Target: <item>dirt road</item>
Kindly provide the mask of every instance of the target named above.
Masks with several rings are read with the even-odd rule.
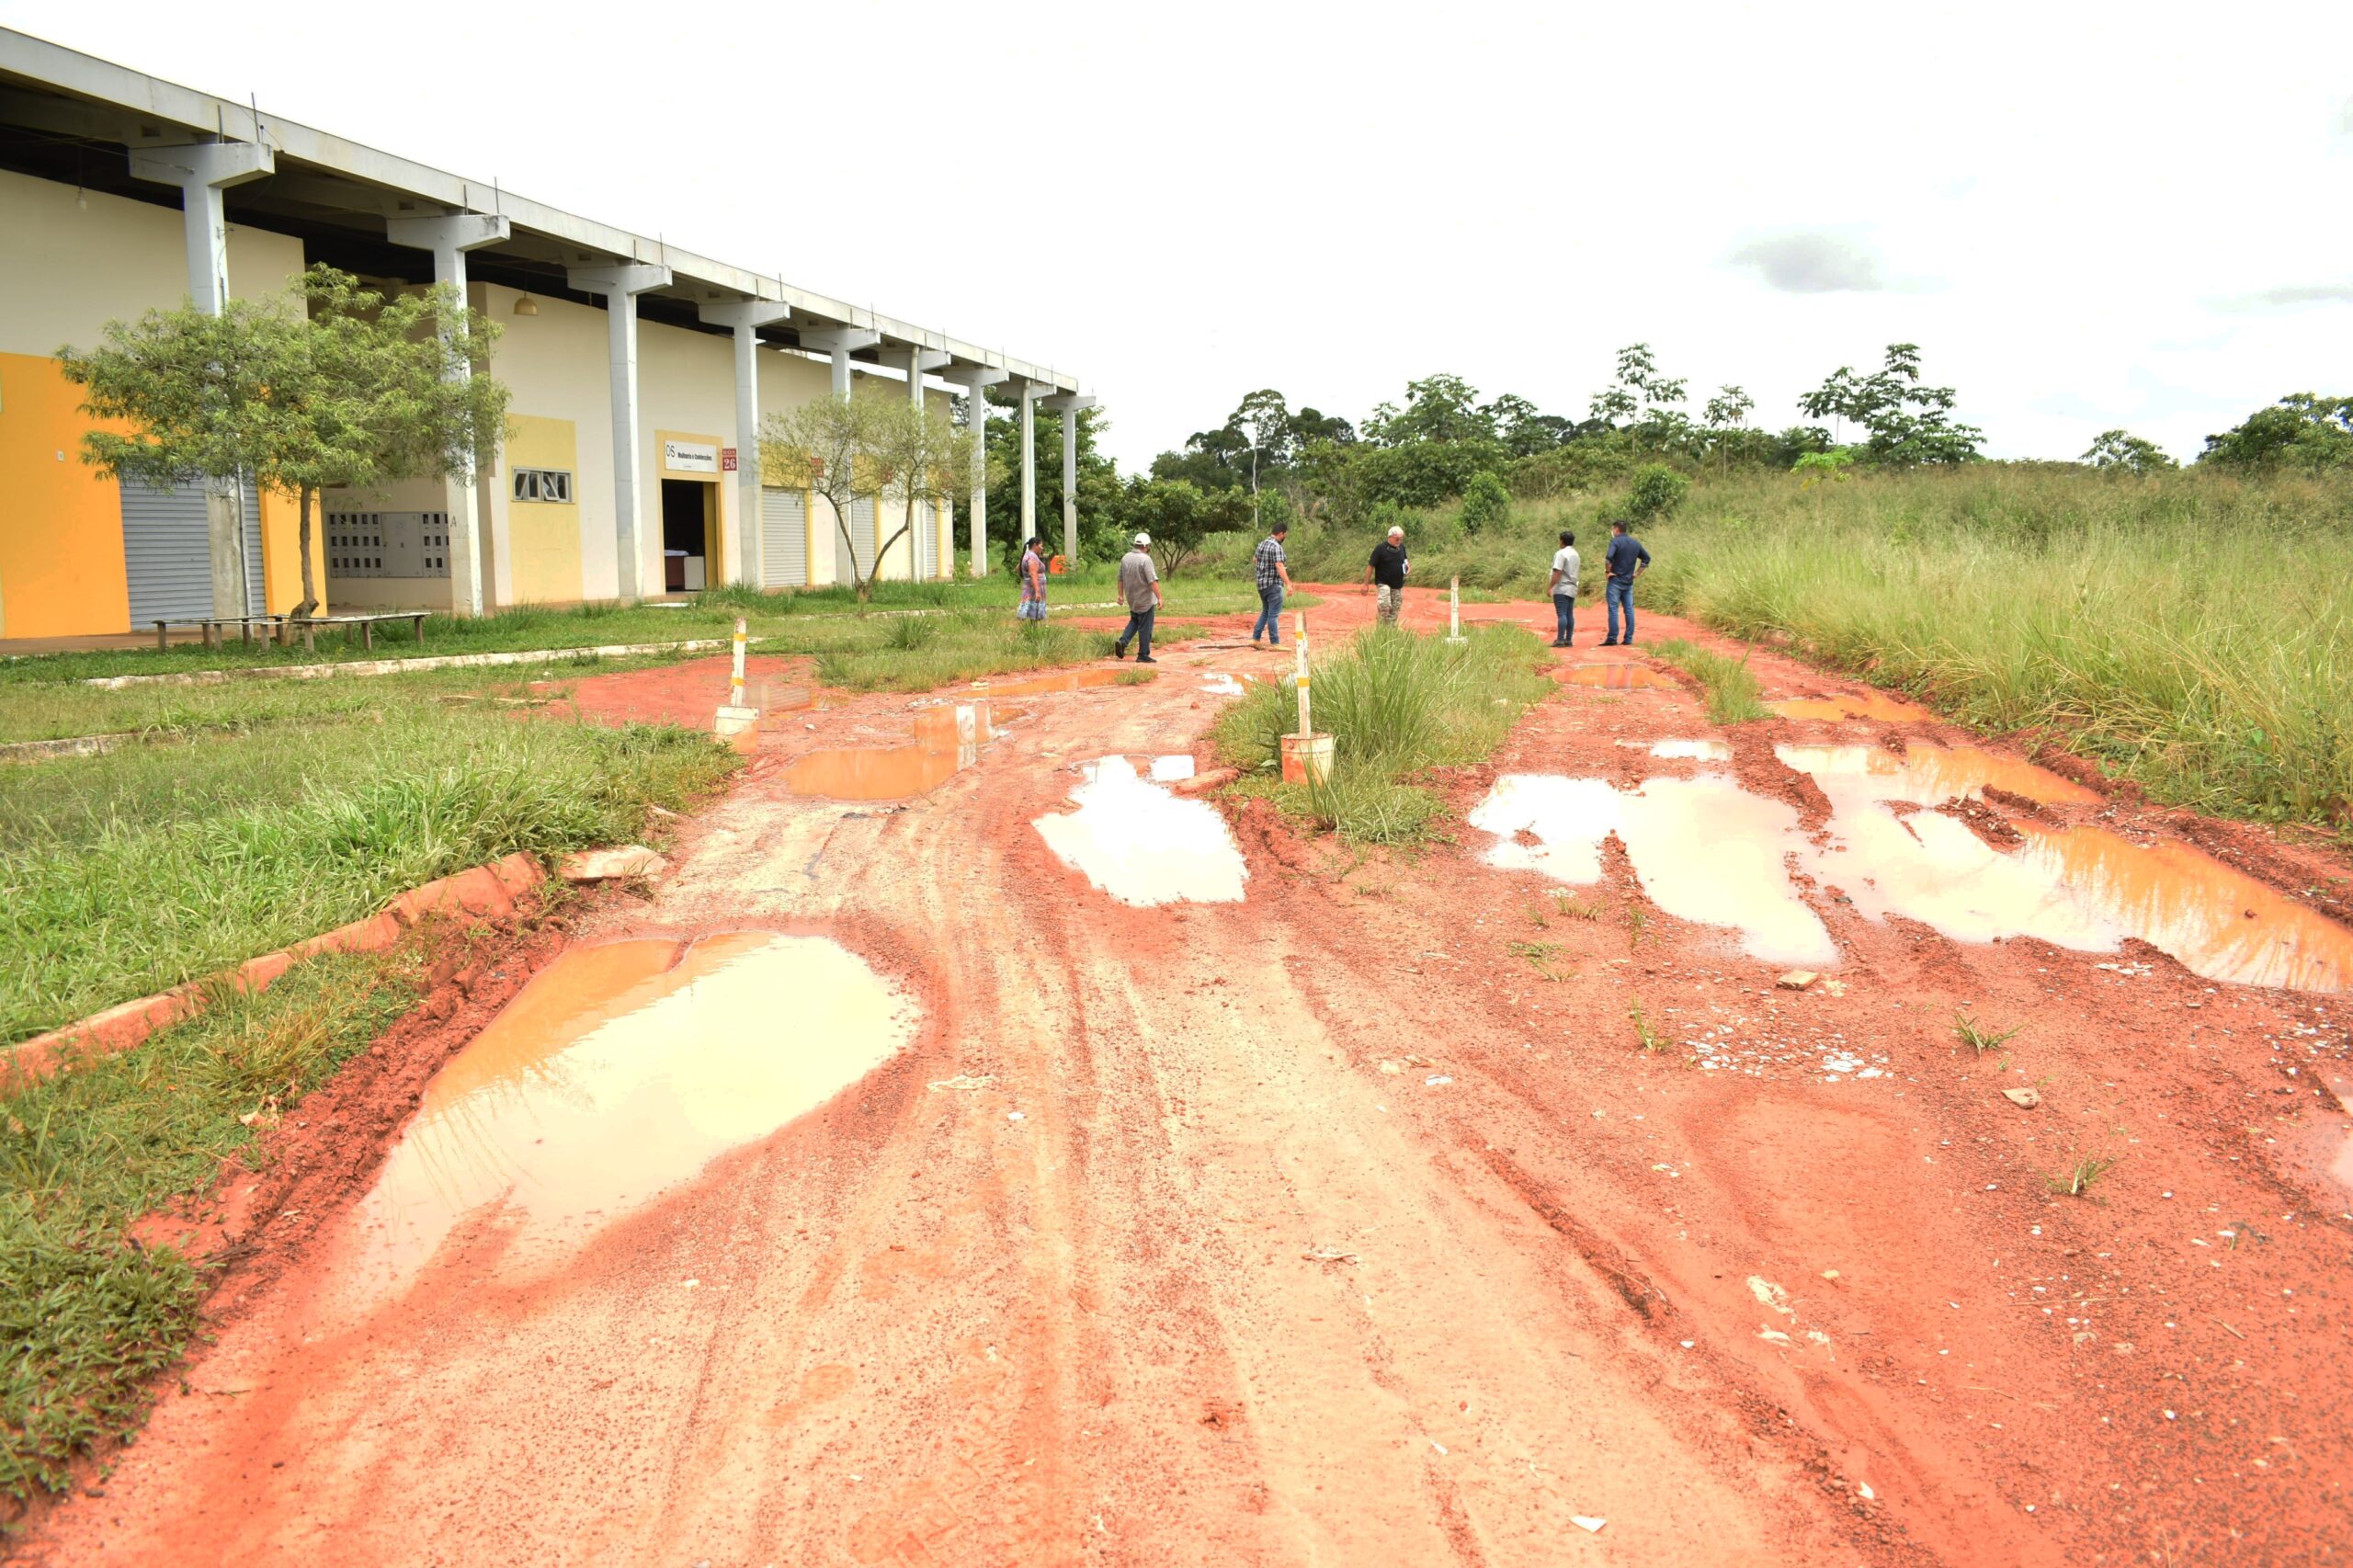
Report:
[[[1048,693],[932,793],[887,806],[793,796],[781,764],[813,747],[904,740],[909,700],[864,698],[775,724],[755,773],[687,828],[676,869],[645,901],[607,907],[574,942],[760,932],[837,941],[913,1003],[906,1046],[814,1111],[551,1242],[496,1203],[464,1215],[394,1287],[353,1286],[383,1255],[360,1175],[264,1288],[224,1295],[221,1332],[107,1481],[52,1514],[26,1552],[42,1562],[1307,1563],[2267,1563],[2341,1561],[2353,1536],[2345,1304],[2353,1198],[2331,1181],[2347,1119],[2321,1083],[2348,1053],[2342,1004],[2329,995],[2214,983],[2138,937],[2094,952],[2037,938],[1958,941],[1808,863],[1847,799],[1775,747],[1915,748],[1968,738],[1933,723],[1784,718],[1719,733],[1686,687],[1577,685],[1572,667],[1644,656],[1580,648],[1494,766],[1449,781],[1457,838],[1413,858],[1352,856],[1296,835],[1256,804],[1234,823],[1247,877],[1242,902],[1125,905],[1056,858],[1032,823],[1069,806],[1080,763],[1206,751],[1211,672],[1277,673],[1278,659],[1231,648],[1170,648],[1153,684]],[[1790,823],[1784,934],[1815,921],[1836,950],[1803,993],[1733,925],[1680,919],[1668,906],[1740,881],[1717,796],[1695,815],[1696,870],[1630,814],[1583,882],[1541,820],[1492,833],[1467,824],[1499,780],[1525,775],[1634,784],[1730,778]],[[2079,798],[2037,803],[2006,774],[1992,805],[1923,808],[1992,845],[2094,824],[2143,842],[2195,836],[2303,911],[2344,889],[2341,863],[2145,808],[2080,772]],[[665,700],[676,668],[584,682],[583,707]],[[794,1044],[808,1002],[786,994],[728,1028]],[[1766,653],[1755,665],[1773,698],[1853,690]],[[2090,1153],[2119,1159],[2090,1197],[2053,1196],[2044,1178]],[[1955,1040],[1955,1011],[2021,1032],[1984,1054]],[[1654,742],[1725,740],[1729,756],[1653,756]],[[1364,608],[1339,594],[1313,619],[1337,631]],[[1474,609],[1550,627],[1541,606]],[[1690,629],[1646,618],[1645,642]]]

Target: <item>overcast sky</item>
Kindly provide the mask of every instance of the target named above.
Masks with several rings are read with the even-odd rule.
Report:
[[[2353,5],[2097,5],[1711,6],[1154,4],[852,4],[711,9],[411,3],[394,7],[0,1],[7,25],[348,137],[1077,373],[1115,420],[1108,444],[1127,468],[1211,424],[1257,386],[1356,419],[1411,378],[1444,369],[1580,417],[1621,344],[1643,338],[1700,400],[1721,381],[1744,383],[1768,426],[1795,422],[1794,398],[1840,364],[1874,365],[1887,342],[1914,340],[1996,456],[2075,457],[2100,429],[2121,425],[2188,458],[2206,436],[2288,391],[2353,392]]]

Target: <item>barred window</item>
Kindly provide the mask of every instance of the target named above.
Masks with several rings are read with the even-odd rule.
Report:
[[[523,501],[567,504],[573,500],[572,475],[570,471],[520,468],[513,472],[512,495],[515,500]]]

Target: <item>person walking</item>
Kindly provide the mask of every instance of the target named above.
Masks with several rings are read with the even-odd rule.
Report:
[[[1263,608],[1251,633],[1254,649],[1260,646],[1262,631],[1268,647],[1280,648],[1280,615],[1286,591],[1290,585],[1286,564],[1285,541],[1288,530],[1288,520],[1278,519],[1269,537],[1261,540],[1256,549],[1254,559],[1256,585]]]
[[[1377,593],[1377,618],[1380,625],[1397,626],[1404,601],[1403,597],[1410,567],[1402,527],[1392,526],[1385,540],[1372,550],[1363,582]]]
[[[1120,596],[1131,613],[1127,625],[1114,643],[1114,658],[1124,659],[1130,639],[1137,641],[1139,665],[1156,663],[1151,652],[1154,626],[1162,594],[1156,568],[1148,551],[1151,541],[1148,533],[1139,532],[1133,538],[1131,550],[1121,558],[1119,569]]]
[[[1650,565],[1652,557],[1640,541],[1630,536],[1628,521],[1620,517],[1610,522],[1612,536],[1606,553],[1605,599],[1607,611],[1607,635],[1601,646],[1621,645],[1631,646],[1635,642],[1633,597],[1634,581]],[[1624,611],[1624,636],[1620,638],[1619,620],[1620,606]]]
[[[1019,599],[1017,610],[1017,619],[1023,621],[1042,622],[1047,619],[1046,592],[1047,565],[1042,539],[1033,537],[1028,541],[1017,567],[1020,583]]]
[[[1560,548],[1552,558],[1549,588],[1556,616],[1556,636],[1552,646],[1563,648],[1573,646],[1574,624],[1574,600],[1578,590],[1581,561],[1573,532],[1563,531],[1558,534]]]

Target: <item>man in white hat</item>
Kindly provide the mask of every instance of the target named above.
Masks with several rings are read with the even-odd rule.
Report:
[[[1127,625],[1115,642],[1114,656],[1124,660],[1128,642],[1132,639],[1138,642],[1138,664],[1156,663],[1152,654],[1154,621],[1162,598],[1157,571],[1149,551],[1151,540],[1147,533],[1140,532],[1133,537],[1132,549],[1121,558],[1119,570],[1120,595],[1131,612]]]

